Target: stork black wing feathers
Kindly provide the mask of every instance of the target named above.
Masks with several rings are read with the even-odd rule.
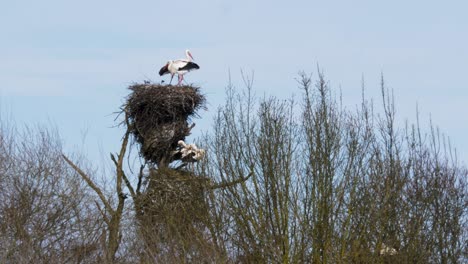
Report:
[[[198,64],[191,62],[186,62],[188,63],[184,66],[179,68],[179,70],[185,70],[190,71],[195,69],[199,69],[200,68]]]

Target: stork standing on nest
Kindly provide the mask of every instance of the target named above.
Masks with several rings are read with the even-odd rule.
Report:
[[[193,57],[188,49],[187,51],[186,49],[186,59],[172,60],[168,61],[165,66],[164,66],[160,69],[159,74],[161,76],[165,74],[171,74],[171,79],[169,84],[171,84],[173,78],[176,73],[178,76],[178,84],[176,85],[180,85],[184,79],[183,75],[187,73],[190,71],[199,69],[199,65],[191,61],[193,61]]]

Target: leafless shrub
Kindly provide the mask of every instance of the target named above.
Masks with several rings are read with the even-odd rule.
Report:
[[[215,225],[219,233],[218,244],[223,246],[230,260],[247,263],[254,262],[369,263],[457,263],[466,257],[467,182],[468,171],[454,160],[455,155],[449,144],[431,124],[431,133],[424,134],[418,123],[403,129],[395,127],[396,113],[393,97],[381,81],[383,114],[375,114],[373,105],[366,100],[363,93],[362,104],[354,111],[344,109],[333,95],[323,76],[320,72],[314,88],[311,77],[300,75],[299,83],[304,92],[303,103],[299,110],[292,101],[282,101],[272,98],[258,100],[251,96],[251,83],[247,82],[247,91],[240,95],[230,86],[227,91],[227,100],[216,116],[213,133],[205,137],[203,146],[208,147],[207,158],[198,168],[204,175],[211,175],[218,180],[232,180],[254,172],[250,180],[215,192],[213,198],[212,219],[218,221]],[[396,254],[379,254],[384,246],[394,249]],[[302,117],[296,114],[301,109]]]
[[[229,84],[225,105],[216,114],[213,130],[196,143],[206,150],[205,157],[187,167],[177,143],[190,133],[189,121],[205,103],[197,87],[162,86],[148,83],[134,85],[123,110],[126,129],[119,152],[110,155],[115,170],[109,176],[111,185],[100,183],[79,156],[63,156],[61,142],[54,131],[41,128],[27,129],[20,133],[14,127],[0,126],[0,262],[11,263],[281,263],[461,263],[467,259],[468,215],[467,184],[468,170],[458,162],[449,140],[431,124],[426,133],[417,122],[398,129],[395,103],[383,80],[381,84],[383,112],[376,114],[372,103],[365,98],[363,89],[362,103],[353,110],[344,108],[320,72],[316,81],[301,73],[299,83],[303,95],[300,101],[267,97],[259,99],[253,96],[252,79],[244,78],[247,89],[240,93]],[[138,171],[124,166],[129,139],[133,134],[144,159]]]
[[[100,250],[99,239],[102,222],[98,216],[89,212],[90,208],[91,196],[85,190],[82,183],[61,159],[61,142],[55,131],[39,127],[39,128],[26,128],[20,131],[14,128],[9,131],[2,129],[0,133],[2,138],[1,145],[2,152],[0,166],[0,262],[5,263],[55,263],[93,261],[98,259]]]

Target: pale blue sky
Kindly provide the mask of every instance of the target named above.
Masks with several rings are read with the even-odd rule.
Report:
[[[125,88],[132,82],[149,78],[158,82],[157,70],[169,59],[184,57],[185,48],[190,48],[201,69],[186,76],[187,80],[201,86],[209,99],[209,112],[201,114],[206,117],[197,122],[196,132],[209,129],[212,114],[223,99],[230,68],[235,83],[241,86],[240,68],[247,72],[255,71],[255,87],[259,93],[287,96],[293,93],[299,94],[295,80],[298,71],[314,72],[318,62],[335,89],[341,87],[345,104],[352,105],[359,101],[362,75],[365,79],[368,95],[378,100],[380,72],[384,73],[388,85],[395,93],[399,120],[414,120],[416,102],[419,106],[422,124],[426,125],[431,114],[434,123],[450,136],[463,162],[468,161],[468,106],[468,89],[466,81],[468,57],[468,1],[289,1],[114,1],[10,1],[0,0],[0,101],[2,113],[10,113],[18,123],[53,123],[57,125],[68,148],[81,145],[82,134],[87,131],[85,150],[94,159],[99,156],[99,145],[105,154],[118,148],[122,131],[115,128],[112,114],[122,103],[128,92]]]

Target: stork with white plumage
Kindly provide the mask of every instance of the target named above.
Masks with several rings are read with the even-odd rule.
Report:
[[[184,79],[184,75],[190,71],[199,69],[199,65],[191,61],[193,61],[193,57],[190,51],[186,49],[186,57],[185,59],[173,60],[168,61],[165,66],[164,66],[160,69],[159,74],[161,76],[165,74],[171,74],[171,79],[169,84],[171,84],[173,78],[176,73],[178,76],[178,84],[176,85],[180,85]]]
[[[175,155],[179,153],[181,154],[181,160],[184,160],[190,162],[195,162],[201,160],[205,155],[205,150],[197,147],[195,144],[186,144],[183,140],[179,140],[178,142],[179,150],[176,151],[172,154]]]

